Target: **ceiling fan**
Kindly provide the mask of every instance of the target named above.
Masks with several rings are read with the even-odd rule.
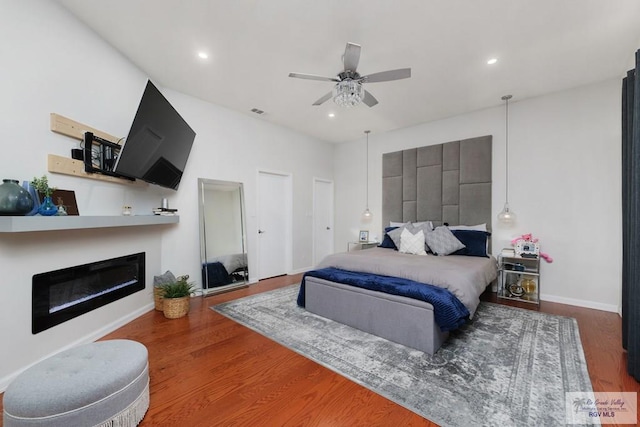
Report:
[[[371,108],[379,103],[374,96],[363,87],[363,83],[372,83],[389,81],[403,79],[411,77],[411,68],[405,68],[380,72],[362,76],[356,71],[359,61],[361,49],[360,45],[353,43],[347,42],[343,58],[344,70],[335,77],[327,77],[309,74],[297,73],[290,73],[289,77],[313,80],[336,82],[336,84],[333,90],[322,97],[312,104],[315,106],[319,106],[331,98],[340,106],[349,107],[357,105],[362,102]]]

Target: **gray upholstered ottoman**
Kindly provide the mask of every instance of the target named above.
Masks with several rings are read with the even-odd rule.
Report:
[[[110,426],[135,426],[142,420],[149,406],[148,352],[145,346],[137,342],[128,340],[109,340],[91,343],[64,351],[45,360],[24,371],[10,384],[5,393],[3,402],[4,412],[3,418],[5,427],[20,426]]]

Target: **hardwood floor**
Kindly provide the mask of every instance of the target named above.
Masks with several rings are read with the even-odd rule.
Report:
[[[170,320],[157,311],[150,312],[108,335],[103,339],[127,338],[146,344],[149,351],[151,386],[151,404],[141,426],[415,426],[437,425],[248,329],[209,309],[210,305],[300,282],[298,275],[268,279],[244,289],[208,297],[192,299],[191,313],[185,318]],[[539,311],[573,317],[577,319],[590,375],[595,391],[640,391],[640,384],[626,373],[626,355],[621,348],[621,320],[617,314],[547,302],[542,302]],[[482,297],[488,301],[495,300],[495,295],[488,293]],[[538,308],[527,304],[524,308]]]

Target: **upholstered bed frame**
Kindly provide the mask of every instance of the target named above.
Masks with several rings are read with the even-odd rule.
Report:
[[[491,225],[492,136],[474,138],[383,154],[382,194],[383,198],[382,215],[383,227],[388,226],[390,221],[403,222],[432,221],[435,225],[482,224]],[[321,316],[346,324],[381,337],[431,354],[435,353],[448,337],[448,332],[442,332],[434,321],[433,306],[421,301],[358,288],[308,276],[305,281],[306,309]]]

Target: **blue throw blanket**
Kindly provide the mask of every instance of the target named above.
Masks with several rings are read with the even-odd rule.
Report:
[[[309,276],[376,291],[417,299],[431,304],[434,308],[434,319],[442,331],[451,331],[463,325],[469,318],[469,311],[456,296],[446,289],[431,285],[417,282],[408,279],[364,273],[348,271],[330,267],[307,272],[303,277],[297,301],[298,306],[305,307],[305,279]]]

